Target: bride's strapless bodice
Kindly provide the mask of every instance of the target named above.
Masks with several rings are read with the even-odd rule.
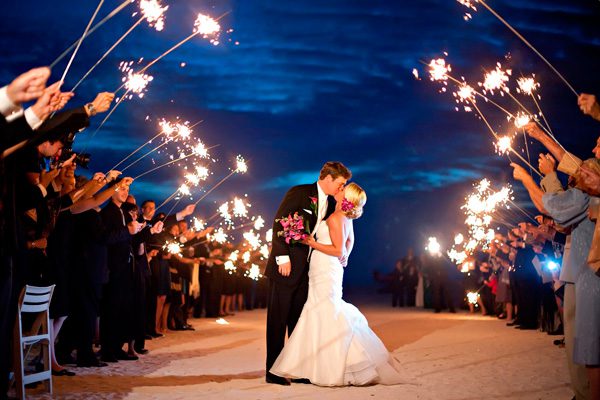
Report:
[[[317,250],[313,250],[310,258],[309,277],[309,289],[308,300],[317,302],[326,299],[337,301],[341,301],[343,291],[342,287],[343,281],[343,268],[338,258],[324,253]],[[318,227],[316,233],[317,242],[326,245],[331,245],[332,243],[327,223],[324,220]]]
[[[315,235],[316,237],[317,242],[320,243],[330,245],[332,244],[328,225],[326,221],[322,221],[317,228]]]

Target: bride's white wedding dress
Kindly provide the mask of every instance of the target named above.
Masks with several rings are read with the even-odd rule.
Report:
[[[315,250],[310,260],[308,297],[296,327],[270,371],[272,374],[289,378],[307,378],[314,384],[324,386],[364,385],[377,383],[386,384],[395,384],[405,382],[399,375],[397,362],[392,357],[381,341],[369,327],[366,319],[356,307],[342,300],[342,286],[344,270],[338,259]],[[318,243],[331,244],[329,230],[326,222],[322,222],[317,229]]]

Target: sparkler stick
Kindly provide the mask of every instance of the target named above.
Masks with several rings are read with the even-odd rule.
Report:
[[[91,73],[115,48],[138,26],[142,23],[146,16],[143,16],[140,18],[111,46],[101,57],[86,73],[76,84],[71,90],[73,93],[79,86]]]
[[[119,105],[123,102],[129,92],[129,89],[119,100],[113,107],[97,128],[88,138],[84,147],[83,152],[86,150],[89,143],[94,137],[106,122]]]
[[[135,177],[134,180],[136,180],[146,175],[159,169],[174,163],[190,157],[196,155],[193,153],[186,155],[179,158],[163,164],[149,170]]]
[[[247,171],[247,167],[244,160],[240,157],[238,155],[237,161],[237,165],[236,169],[222,179],[208,191],[202,196],[194,203],[196,205],[202,200],[208,196],[208,194],[209,194],[221,185],[228,179],[232,176],[237,173],[244,173]]]
[[[91,26],[101,7],[105,0],[100,0],[98,5],[89,22],[85,29],[83,34],[79,40],[77,45],[64,71],[60,81],[63,82],[79,49]]]
[[[86,37],[90,35],[103,25],[105,23],[117,14],[128,5],[134,1],[132,0],[125,0],[105,17],[90,29],[85,36]],[[57,65],[67,54],[77,46],[79,40],[77,40],[51,63],[50,66],[51,69]]]
[[[471,101],[471,103],[477,111],[480,116],[487,126],[492,134],[496,139],[500,139],[489,123],[474,101]],[[508,149],[510,151],[514,154],[522,161],[533,171],[541,177],[543,178],[543,175],[536,169],[516,151],[511,147],[513,146],[509,146]]]
[[[546,64],[566,85],[577,97],[579,96],[578,92],[572,86],[564,77],[543,55],[513,27],[493,9],[483,0],[477,0],[477,2],[481,4],[520,39],[543,60]]]
[[[537,221],[533,217],[530,213],[518,206],[515,202],[510,199],[507,200],[516,208],[535,223],[539,225]]]
[[[139,151],[154,140],[167,132],[163,129],[157,134],[153,137],[144,143],[123,159],[117,163],[117,164],[113,167],[108,171],[116,169],[120,164],[121,164]],[[200,120],[196,123],[189,127],[191,129],[198,125],[200,123],[204,120]]]

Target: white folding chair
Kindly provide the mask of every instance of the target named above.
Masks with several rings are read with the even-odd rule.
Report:
[[[15,365],[14,372],[17,394],[19,398],[25,399],[25,385],[30,383],[43,381],[47,392],[52,393],[51,354],[52,351],[49,321],[49,307],[55,285],[47,287],[37,287],[27,285],[21,292],[18,305],[18,311],[14,331],[14,357]],[[39,343],[41,346],[41,351],[43,359],[44,371],[25,375],[24,359],[24,349]],[[28,332],[23,332],[22,316],[26,313],[31,314],[37,314],[33,323],[33,328]]]

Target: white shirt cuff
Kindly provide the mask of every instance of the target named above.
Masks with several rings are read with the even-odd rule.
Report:
[[[9,115],[5,117],[6,121],[10,123],[11,122],[24,115],[22,114],[24,113],[22,108],[19,109],[13,112]]]
[[[22,107],[13,103],[8,96],[7,91],[7,86],[3,86],[5,87],[0,88],[0,113],[6,117],[7,116],[17,111]]]
[[[179,212],[175,214],[176,218],[177,223],[178,222],[182,220],[183,220],[184,217],[182,216],[182,212]]]
[[[37,185],[40,190],[41,190],[43,197],[46,197],[47,195],[47,189],[41,184],[39,184]]]
[[[289,256],[285,255],[286,256],[276,256],[276,261],[277,265],[280,265],[291,262]]]
[[[33,130],[35,130],[39,128],[43,121],[39,118],[38,117],[32,109],[33,108],[29,107],[25,110],[24,115],[26,120],[28,124],[31,128]]]

